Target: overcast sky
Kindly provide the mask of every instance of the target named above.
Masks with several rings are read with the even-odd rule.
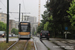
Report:
[[[37,21],[38,19],[38,8],[39,0],[9,0],[10,4],[9,2],[10,6],[9,4],[9,11],[12,12],[19,12],[19,2],[21,5],[21,12],[28,12],[26,13],[30,12],[30,14],[23,14],[26,15],[33,16],[37,17]],[[0,0],[0,9],[1,7],[0,12],[6,13],[7,11],[7,0]],[[46,4],[46,0],[40,0],[41,4],[41,6],[40,13],[43,14],[43,12],[44,12],[46,8],[43,6]],[[14,13],[10,13],[10,19],[13,19],[17,21],[19,20],[17,19],[19,16],[19,15]],[[40,18],[41,18],[41,17],[40,16]]]

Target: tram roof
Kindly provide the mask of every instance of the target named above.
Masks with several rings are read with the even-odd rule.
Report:
[[[29,21],[22,21],[19,23],[24,22],[28,22],[29,24]]]

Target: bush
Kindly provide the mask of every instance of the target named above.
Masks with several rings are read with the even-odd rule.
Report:
[[[11,30],[11,34],[12,33],[17,35],[18,34],[18,30],[14,28]]]
[[[6,31],[6,24],[2,22],[0,22],[0,31]]]

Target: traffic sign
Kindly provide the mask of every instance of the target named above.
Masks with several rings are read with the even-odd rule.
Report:
[[[68,30],[68,27],[65,27],[65,30]]]

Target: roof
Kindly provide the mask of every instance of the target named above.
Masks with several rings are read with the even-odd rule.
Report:
[[[6,13],[0,13],[1,14],[3,14],[8,15]]]

